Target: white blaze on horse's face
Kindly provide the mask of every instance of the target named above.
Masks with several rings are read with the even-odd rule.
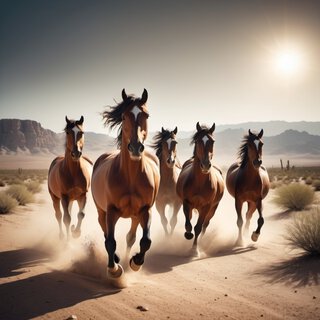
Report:
[[[208,140],[209,142],[209,139],[206,135],[204,136],[203,136],[202,140],[204,144],[205,147],[206,144]]]
[[[74,134],[74,138],[75,144],[77,140],[77,136],[78,132],[82,131],[76,126],[75,125],[72,129],[72,130]]]
[[[134,107],[131,111],[133,114],[135,118],[135,121],[137,121],[138,114],[142,112],[140,108],[136,106],[134,106]]]
[[[170,137],[167,141],[168,146],[168,150],[170,150],[171,142],[174,140],[171,138]]]
[[[259,148],[260,140],[256,139],[255,141],[254,139],[254,143],[257,151],[259,151]]]

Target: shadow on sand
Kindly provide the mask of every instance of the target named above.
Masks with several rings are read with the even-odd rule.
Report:
[[[320,281],[320,256],[310,256],[302,255],[289,260],[284,260],[279,262],[275,264],[270,265],[259,270],[254,273],[256,275],[261,275],[269,277],[268,283],[283,283],[296,287],[302,287],[306,286],[319,285]]]
[[[45,262],[49,262],[51,258],[48,254],[36,249],[21,249],[0,253],[0,278],[18,276],[22,279],[15,279],[9,282],[0,284],[0,319],[12,320],[13,319],[29,319],[42,316],[53,311],[72,306],[86,300],[94,299],[98,297],[112,295],[121,290],[109,287],[104,284],[75,274],[70,272],[54,271],[47,272],[35,275],[24,278],[24,273],[29,272],[29,268],[39,266]]]

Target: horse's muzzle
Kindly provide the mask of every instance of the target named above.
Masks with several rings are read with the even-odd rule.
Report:
[[[169,168],[173,168],[175,163],[175,158],[171,156],[169,156],[167,160],[167,165]]]
[[[128,149],[130,153],[133,158],[140,158],[144,150],[144,145],[140,142],[130,142],[128,145]]]
[[[78,150],[75,150],[71,152],[72,159],[76,161],[77,160],[79,160],[80,156],[81,158],[82,152]]]
[[[255,159],[253,162],[253,164],[255,168],[259,168],[262,164],[262,160],[260,159]]]
[[[211,162],[209,161],[203,161],[202,163],[201,161],[200,168],[201,166],[201,171],[204,173],[209,173],[209,172],[211,168]]]

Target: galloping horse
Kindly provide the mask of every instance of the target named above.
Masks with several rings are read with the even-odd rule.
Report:
[[[226,178],[226,183],[228,191],[235,199],[235,205],[238,218],[237,219],[237,224],[239,232],[236,245],[243,245],[242,230],[243,223],[242,212],[241,214],[243,202],[248,202],[248,209],[246,215],[245,231],[247,232],[249,228],[250,220],[255,210],[257,209],[259,214],[257,230],[252,233],[251,239],[257,242],[264,220],[262,213],[262,199],[264,199],[268,193],[270,184],[268,174],[266,168],[262,164],[262,149],[263,143],[261,139],[263,135],[263,131],[262,128],[259,134],[254,133],[253,134],[249,128],[249,134],[245,136],[242,144],[239,150],[240,163],[233,163],[228,170]]]
[[[185,239],[193,239],[192,227],[191,222],[193,209],[197,210],[199,214],[198,220],[194,228],[195,236],[192,249],[192,254],[198,256],[197,241],[200,234],[204,235],[211,219],[214,215],[224,192],[224,182],[220,168],[212,165],[214,139],[213,134],[215,128],[215,124],[210,128],[204,126],[200,126],[198,121],[196,126],[197,132],[193,135],[191,143],[195,143],[193,157],[186,161],[183,166],[177,182],[177,193],[183,202],[183,209],[185,216]]]
[[[71,221],[71,209],[73,201],[77,200],[79,208],[77,226],[72,225],[71,230],[74,238],[80,237],[81,231],[81,224],[85,215],[84,210],[86,203],[86,194],[90,187],[90,180],[93,162],[90,159],[82,155],[82,151],[84,143],[83,123],[84,119],[82,115],[79,121],[69,120],[66,115],[65,119],[67,124],[64,130],[66,134],[66,144],[65,155],[55,158],[50,165],[48,176],[48,189],[53,202],[56,218],[58,222],[60,231],[60,240],[64,237],[61,220],[62,216],[60,205],[60,201],[63,209],[63,221],[65,225],[67,234],[67,238],[69,238],[69,229]]]
[[[159,187],[160,176],[157,157],[144,150],[144,142],[147,137],[147,119],[149,115],[147,110],[146,103],[148,96],[145,88],[141,98],[137,98],[132,95],[127,95],[123,88],[122,93],[123,101],[102,114],[106,124],[112,127],[119,127],[119,133],[117,139],[119,150],[101,155],[94,165],[92,179],[92,194],[99,215],[98,220],[105,236],[105,245],[108,255],[108,272],[111,278],[118,278],[123,274],[123,269],[119,262],[119,258],[116,253],[115,226],[119,218],[131,218],[131,228],[126,238],[127,242],[127,255],[130,250],[136,239],[136,232],[138,224],[142,226],[143,234],[140,243],[140,251],[130,259],[130,266],[135,271],[139,270],[144,261],[145,254],[151,245],[150,232],[151,212]]]
[[[176,192],[176,184],[181,168],[180,164],[176,158],[176,152],[177,140],[176,142],[177,127],[172,131],[163,129],[155,135],[152,147],[156,150],[156,154],[160,162],[160,177],[161,175],[159,191],[155,202],[156,208],[160,215],[162,224],[166,235],[168,235],[168,221],[165,214],[165,209],[167,205],[171,205],[173,208],[173,213],[170,222],[171,229],[170,232],[172,234],[177,223],[177,215],[182,203]]]

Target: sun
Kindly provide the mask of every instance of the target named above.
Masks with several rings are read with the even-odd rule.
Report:
[[[304,58],[302,52],[297,47],[289,46],[279,47],[274,51],[273,62],[274,68],[276,72],[280,75],[285,76],[292,76],[299,73],[303,71],[304,65]]]

